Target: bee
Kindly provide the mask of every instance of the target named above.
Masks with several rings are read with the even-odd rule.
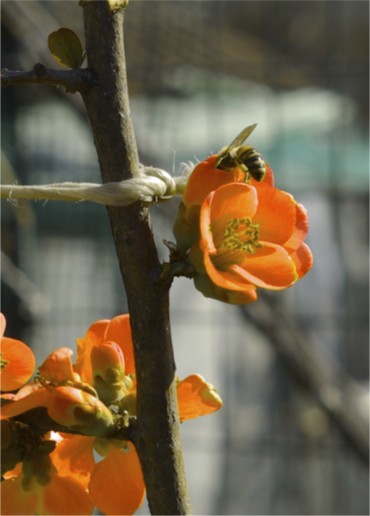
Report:
[[[236,167],[240,167],[246,174],[246,178],[250,176],[257,181],[263,181],[266,173],[266,164],[261,154],[250,145],[241,145],[253,131],[257,124],[253,124],[253,125],[246,127],[231,143],[228,147],[222,148],[215,166],[217,169],[229,170]]]

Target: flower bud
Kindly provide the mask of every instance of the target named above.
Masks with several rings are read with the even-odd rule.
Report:
[[[92,366],[94,386],[101,400],[107,405],[122,398],[127,394],[127,390],[125,382],[125,364],[123,352],[117,343],[113,342],[106,342],[93,348],[91,352],[91,364]]]
[[[69,428],[86,435],[99,436],[104,436],[110,429],[113,424],[113,416],[109,409],[97,398],[90,394],[82,390],[73,387],[60,386],[51,391],[49,400],[47,406],[48,413],[51,418],[58,423]]]

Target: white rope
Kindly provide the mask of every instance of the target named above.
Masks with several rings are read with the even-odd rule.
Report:
[[[120,182],[110,182],[103,184],[66,182],[42,185],[0,185],[1,197],[10,201],[23,199],[32,200],[44,200],[73,201],[77,202],[88,201],[109,206],[126,206],[138,201],[149,203],[156,203],[163,200],[167,200],[175,196],[183,196],[188,177],[184,175],[177,177],[173,177],[165,171],[154,167],[141,167],[143,175]]]

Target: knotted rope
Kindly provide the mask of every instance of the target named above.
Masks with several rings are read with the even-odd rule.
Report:
[[[126,206],[138,201],[149,203],[155,203],[172,198],[174,196],[182,196],[184,192],[188,178],[186,173],[175,178],[162,169],[141,166],[142,175],[119,182],[110,182],[103,184],[66,182],[41,185],[0,185],[1,197],[11,201],[24,199],[33,200],[73,201],[75,202],[88,201],[109,206]]]

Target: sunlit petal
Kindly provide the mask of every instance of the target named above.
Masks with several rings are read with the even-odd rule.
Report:
[[[62,347],[55,350],[50,354],[39,368],[39,370],[44,379],[53,382],[59,383],[67,381],[73,381],[76,377],[76,373],[74,373],[71,358],[73,354],[72,348]]]
[[[303,205],[296,203],[296,221],[294,231],[289,239],[284,245],[287,249],[296,250],[303,242],[307,235],[309,228],[309,220],[307,211]]]
[[[91,384],[93,383],[93,376],[90,357],[91,349],[95,346],[104,341],[104,336],[106,328],[110,321],[108,320],[100,320],[93,323],[89,328],[83,338],[77,339],[77,360],[74,369],[81,377],[82,380]]]
[[[6,480],[0,483],[0,488],[1,514],[6,515],[32,515],[36,514],[35,509],[36,511],[38,497],[36,492],[33,489],[26,491],[22,488],[22,478],[20,475],[19,477]]]
[[[219,395],[216,390],[211,384],[206,382],[202,376],[194,374],[177,383],[177,393],[179,412],[180,421],[198,417],[209,414],[218,410],[222,407],[223,403]]]
[[[291,195],[276,188],[273,188],[263,184],[258,189],[258,206],[257,211],[252,221],[260,225],[260,239],[267,242],[276,243],[282,245],[290,238],[295,228],[296,222],[296,204]]]
[[[52,481],[44,487],[44,500],[45,514],[72,515],[88,515],[92,513],[94,504],[83,484],[79,483],[74,477],[62,477],[56,474],[52,479]]]
[[[292,285],[298,278],[297,272],[293,260],[286,250],[281,246],[269,243],[264,243],[263,247],[257,249],[255,253],[245,258],[244,262],[237,265],[232,265],[230,269],[252,284],[258,287],[270,289],[283,289]]]
[[[291,254],[291,257],[295,264],[298,276],[301,278],[310,270],[313,264],[313,256],[311,251],[309,247],[304,242],[296,251]]]
[[[1,337],[1,358],[0,381],[1,391],[10,391],[15,390],[23,386],[30,378],[34,372],[35,368],[35,358],[33,352],[26,344],[19,340],[6,337]]]
[[[79,477],[80,482],[88,483],[89,477],[95,465],[93,454],[93,448],[94,438],[87,436],[66,434],[62,434],[63,438],[52,453],[52,460],[57,469],[59,474],[63,476],[73,475]]]
[[[132,374],[135,370],[134,355],[132,337],[129,314],[123,314],[112,318],[106,328],[104,335],[104,340],[117,342],[123,352],[125,363],[125,374]]]
[[[145,493],[145,488],[140,463],[135,449],[132,443],[127,443],[127,452],[116,448],[110,450],[108,456],[97,464],[92,475],[89,487],[90,494],[96,505],[101,511],[107,515],[125,515],[132,514],[139,508],[143,501]]]

